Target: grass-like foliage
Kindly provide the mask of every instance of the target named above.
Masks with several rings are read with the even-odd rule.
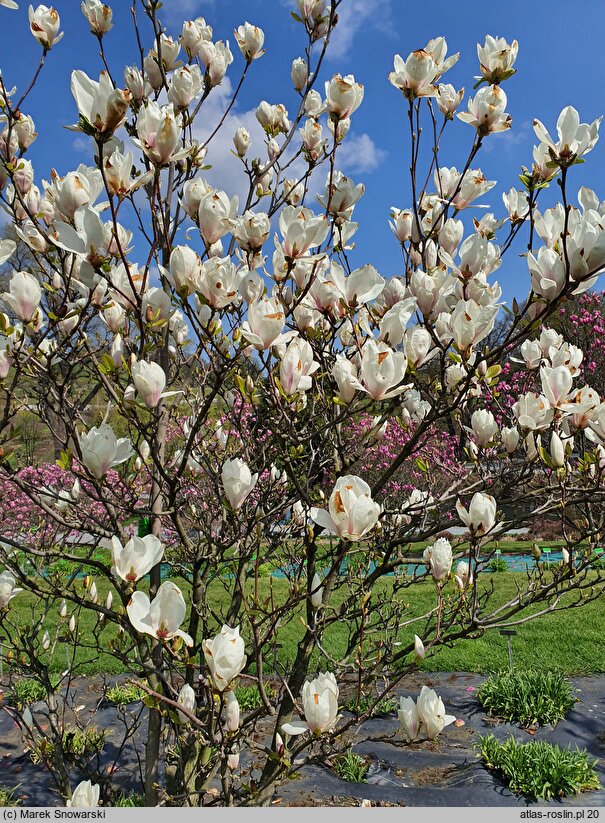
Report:
[[[71,728],[64,729],[62,736],[62,747],[65,758],[73,763],[82,758],[90,757],[101,752],[106,742],[106,730],[89,727],[85,729]],[[41,763],[53,755],[54,745],[51,740],[42,737],[37,739],[35,745],[29,750],[30,758],[34,764]]]
[[[367,762],[363,757],[349,749],[346,753],[338,756],[334,761],[333,770],[340,779],[350,782],[365,783],[365,776],[367,769]]]
[[[478,747],[485,766],[503,776],[512,791],[532,799],[548,800],[601,788],[594,768],[598,759],[589,757],[586,750],[563,748],[541,741],[533,741],[523,744],[517,742],[511,737],[502,744],[492,735],[479,738]]]
[[[397,710],[397,700],[394,698],[383,698],[375,705],[370,716],[375,717],[386,715]],[[362,695],[359,704],[359,715],[364,714],[374,702],[375,698],[372,696]],[[353,696],[345,705],[345,708],[352,713],[356,714],[358,710],[357,700],[357,696]]]
[[[16,790],[0,786],[0,807],[13,807],[19,805],[21,801],[17,798],[15,794]]]
[[[43,684],[37,680],[29,678],[24,678],[14,683],[12,690],[11,701],[20,707],[26,706],[32,703],[42,700],[46,697],[46,690]]]
[[[577,701],[570,683],[561,673],[551,671],[529,670],[524,671],[517,670],[496,673],[481,684],[477,691],[476,696],[488,714],[510,722],[520,723],[524,728],[537,723],[541,725],[554,724],[565,717]]]
[[[241,711],[246,712],[259,708],[262,704],[262,700],[257,686],[253,685],[235,687],[234,692],[235,696],[238,701]],[[269,684],[265,684],[265,691],[269,699],[274,696],[274,691]]]
[[[115,705],[126,705],[135,702],[141,701],[144,695],[143,691],[135,685],[127,683],[123,685],[117,685],[108,689],[107,692],[107,699]]]
[[[117,808],[126,808],[141,807],[145,806],[145,800],[144,795],[138,794],[128,794],[130,795],[121,794],[116,800],[113,805]]]

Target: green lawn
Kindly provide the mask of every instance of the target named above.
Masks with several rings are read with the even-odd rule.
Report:
[[[517,627],[518,634],[513,640],[514,661],[517,666],[557,669],[569,674],[588,674],[605,672],[605,646],[602,639],[605,632],[605,615],[602,598],[581,608],[546,615]],[[506,640],[496,631],[488,631],[480,638],[457,642],[453,648],[442,648],[425,660],[421,667],[427,671],[455,671],[488,672],[508,666]],[[111,655],[81,648],[77,657],[79,673],[118,673],[124,669]],[[424,613],[434,605],[434,586],[429,582],[415,584],[402,595],[408,606],[407,613],[411,616]],[[10,615],[20,626],[31,625],[34,615],[39,614],[39,605],[31,594],[21,593],[11,602]],[[281,629],[279,639],[282,647],[279,652],[282,662],[292,658],[303,629],[296,615],[292,621]],[[496,585],[495,603],[514,597],[516,590],[515,582],[522,582],[522,575],[511,573],[484,576],[485,585],[493,580]],[[337,623],[324,636],[325,645],[336,658],[343,651],[346,640],[346,626]],[[64,671],[68,661],[68,645],[60,643],[48,665],[52,672]],[[209,590],[216,613],[223,614],[227,602],[225,592],[219,584],[213,584]],[[84,612],[79,625],[83,642],[91,639],[91,631],[97,620],[88,612]],[[382,599],[390,597],[393,579],[384,578],[378,585],[373,596]],[[44,624],[53,637],[54,629],[60,620],[57,605]],[[282,579],[273,579],[271,583],[277,600],[288,584]],[[101,633],[101,645],[106,647],[116,633],[111,625]],[[401,633],[400,640],[407,645],[417,629],[409,628]],[[260,580],[260,594],[268,593],[269,579]],[[104,600],[108,585],[98,581],[99,595]],[[187,601],[187,583],[175,580],[181,587]],[[321,665],[323,661],[318,656],[314,664]]]

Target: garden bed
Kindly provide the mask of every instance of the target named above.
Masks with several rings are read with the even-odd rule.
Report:
[[[592,757],[599,758],[596,768],[601,783],[605,784],[605,676],[574,678],[573,683],[580,699],[565,719],[554,728],[548,726],[526,731],[512,724],[500,723],[488,718],[476,699],[475,691],[484,678],[475,674],[447,673],[418,673],[404,679],[398,694],[415,696],[423,683],[435,688],[443,699],[448,711],[465,723],[448,725],[438,740],[405,744],[394,712],[366,721],[348,737],[354,751],[367,759],[366,783],[352,783],[341,779],[326,765],[305,766],[275,792],[272,804],[294,806],[321,805],[355,805],[365,798],[378,805],[437,806],[524,806],[535,803],[512,794],[501,778],[485,769],[478,757],[475,745],[480,735],[492,734],[501,742],[512,736],[520,742],[542,740],[564,746],[585,748]],[[62,805],[45,771],[22,753],[20,736],[6,712],[0,712],[0,786],[16,790],[15,795],[26,805]],[[109,730],[108,742],[100,759],[109,765],[117,750],[112,731],[120,726],[119,710],[105,701],[99,706],[104,683],[100,677],[78,679],[76,703],[84,706],[80,714],[91,716],[93,724]],[[141,751],[141,737],[126,748],[112,780],[128,794],[137,781],[138,763],[137,748]],[[605,789],[565,798],[551,804],[605,806]],[[245,781],[254,765],[243,753],[241,777]],[[125,706],[126,713],[140,711],[140,704]]]

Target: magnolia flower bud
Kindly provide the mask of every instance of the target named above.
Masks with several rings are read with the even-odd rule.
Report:
[[[239,458],[225,460],[222,469],[222,481],[226,496],[232,508],[236,510],[240,508],[243,504],[256,485],[258,478],[258,474],[252,475],[249,467],[244,461]]]
[[[196,710],[196,702],[194,689],[188,684],[184,684],[179,693],[176,702],[191,714],[194,714]],[[189,717],[182,712],[179,712],[179,717],[182,723],[190,723],[191,721]]]
[[[113,602],[113,594],[111,590],[107,593],[105,604],[106,609],[111,610]]]
[[[225,693],[225,721],[224,725],[227,732],[236,733],[240,724],[240,707],[237,699],[233,691],[230,690]]]
[[[414,648],[416,657],[422,659],[425,655],[425,647],[422,641],[418,635],[414,635]]]
[[[138,104],[142,101],[145,95],[145,82],[140,70],[136,65],[125,67],[124,74],[124,82],[126,87],[130,92],[133,98]]]
[[[166,383],[166,376],[164,371],[160,365],[154,362],[138,361],[131,366],[133,381],[136,389],[143,401],[149,408],[153,408],[157,407],[162,397]]]
[[[399,709],[397,714],[401,729],[409,742],[413,742],[418,736],[420,728],[420,722],[415,701],[410,697],[400,697]]]
[[[311,585],[311,601],[313,609],[318,610],[322,606],[323,600],[323,587],[321,587],[321,581],[317,573],[315,573],[312,580]]]
[[[452,562],[452,550],[451,545],[447,539],[443,538],[439,538],[433,545],[426,548],[423,554],[423,558],[425,562],[430,568],[432,574],[436,582],[441,582],[448,578],[451,570]]]
[[[241,126],[237,128],[233,138],[233,142],[237,153],[240,158],[244,158],[250,146],[251,140],[249,132],[245,127]]]
[[[67,604],[65,600],[63,600],[61,604],[60,611],[60,617],[64,619],[67,615]]]
[[[302,58],[298,57],[292,62],[291,75],[293,84],[296,91],[301,92],[308,82],[309,75],[307,62]]]
[[[224,691],[235,678],[240,674],[246,663],[245,644],[239,633],[239,626],[232,629],[224,624],[220,633],[213,638],[203,641],[202,646],[205,659],[211,674],[214,686],[219,691]],[[232,705],[233,710],[236,708]]]
[[[71,615],[68,625],[68,626],[70,633],[74,634],[76,627],[76,622],[75,615]]]
[[[229,769],[233,770],[239,767],[239,763],[240,757],[239,753],[230,753],[227,758],[227,765]]]
[[[550,455],[555,468],[562,468],[565,464],[565,449],[562,441],[559,435],[554,431],[551,436],[550,451]]]
[[[45,651],[49,649],[51,644],[51,641],[50,636],[48,631],[45,631],[42,640],[42,647]]]

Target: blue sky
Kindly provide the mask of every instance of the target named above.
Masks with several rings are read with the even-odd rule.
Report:
[[[562,106],[574,104],[585,123],[605,112],[605,95],[602,90],[602,41],[605,13],[601,0],[585,0],[578,11],[562,0],[512,0],[492,6],[472,0],[428,0],[414,4],[400,0],[342,0],[340,29],[335,35],[324,71],[326,78],[337,72],[352,73],[365,87],[365,100],[353,118],[348,149],[343,152],[343,171],[366,185],[366,194],[356,208],[355,217],[360,223],[354,262],[359,265],[372,261],[385,277],[400,273],[400,249],[388,226],[389,206],[411,206],[408,179],[409,149],[404,99],[386,80],[396,51],[405,56],[434,36],[445,35],[450,53],[461,51],[460,61],[443,79],[459,88],[465,85],[467,98],[478,70],[476,44],[486,33],[519,39],[518,73],[505,84],[514,125],[510,132],[489,136],[477,162],[487,178],[498,180],[498,186],[482,199],[499,217],[505,214],[500,193],[516,185],[521,164],[531,165],[534,117],[540,118],[551,131]],[[208,160],[214,164],[210,179],[232,193],[238,182],[229,152],[234,127],[239,122],[255,128],[253,112],[260,99],[284,103],[292,112],[298,103],[289,76],[291,60],[303,52],[305,32],[290,16],[294,0],[165,0],[164,14],[169,34],[178,34],[183,19],[203,15],[213,27],[215,38],[229,39],[236,57],[228,76],[235,85],[244,62],[233,41],[233,28],[247,20],[265,29],[267,55],[254,63],[234,114],[221,139],[215,142]],[[68,86],[71,70],[78,67],[97,77],[101,67],[95,42],[75,0],[55,0],[66,36],[50,53],[44,75],[28,101],[25,112],[33,115],[41,135],[28,153],[35,164],[37,183],[55,167],[62,174],[91,158],[85,139],[62,128],[78,118]],[[27,30],[27,3],[16,12],[0,8],[0,24],[4,33],[0,62],[7,85],[22,88],[32,78],[41,50]],[[104,40],[114,76],[121,77],[124,65],[137,61],[127,0],[113,0],[115,27]],[[605,199],[605,140],[588,156],[586,165],[574,167],[570,188],[573,200],[580,185],[588,185]],[[457,120],[448,129],[440,154],[441,165],[462,165],[472,139],[473,128]],[[507,298],[527,293],[528,276],[525,261],[509,253],[496,275]],[[229,81],[210,100],[201,130],[210,130],[229,93]],[[544,199],[552,201],[559,187],[553,186]]]

